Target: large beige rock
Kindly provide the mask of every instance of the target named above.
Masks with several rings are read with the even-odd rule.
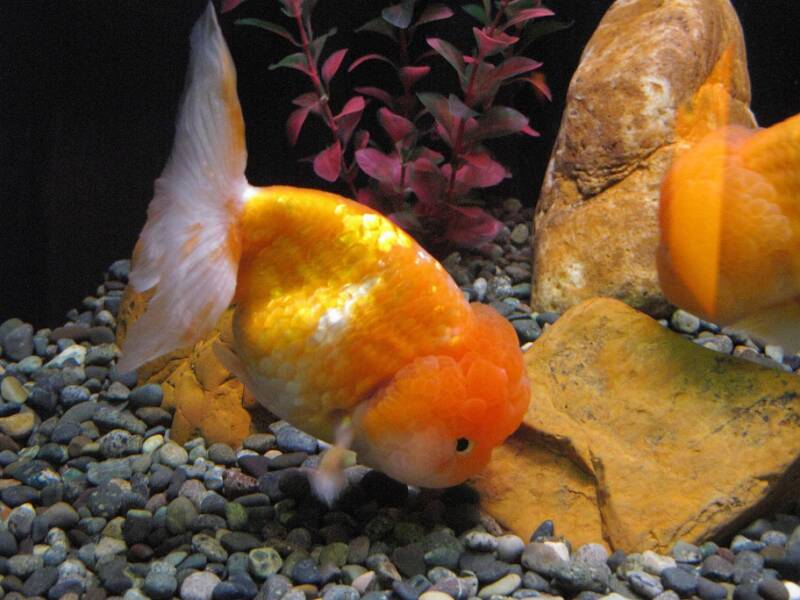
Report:
[[[537,207],[534,226],[533,305],[537,310],[563,311],[581,301],[594,296],[612,296],[656,315],[668,307],[658,287],[655,258],[658,237],[657,212],[660,183],[676,152],[712,129],[728,122],[756,126],[749,107],[750,93],[742,31],[736,15],[728,0],[617,0],[608,11],[584,51],[568,91],[565,111]]]
[[[612,547],[629,551],[651,549],[666,551],[679,539],[695,541],[724,537],[762,513],[797,497],[798,473],[794,465],[800,456],[800,377],[707,350],[662,327],[655,320],[613,299],[591,299],[569,310],[526,352],[526,367],[532,382],[532,401],[522,427],[495,454],[487,470],[474,480],[487,512],[525,538],[544,519],[555,519],[557,531],[576,544],[603,539]]]
[[[235,447],[254,429],[253,414],[257,414],[255,400],[245,392],[241,383],[219,363],[213,351],[214,342],[230,343],[232,310],[227,310],[215,329],[203,340],[192,347],[178,349],[143,366],[137,371],[139,383],[161,383],[164,393],[163,406],[174,413],[171,434],[172,439],[180,443],[198,435],[203,436],[208,443],[223,442]],[[149,294],[137,294],[129,287],[122,301],[117,328],[117,342],[122,345],[129,326],[144,312]]]

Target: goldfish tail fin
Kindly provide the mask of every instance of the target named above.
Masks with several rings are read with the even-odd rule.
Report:
[[[763,342],[782,346],[785,353],[794,353],[800,350],[800,298],[795,298],[788,301],[768,308],[730,325],[730,329],[744,332]]]
[[[156,287],[145,313],[130,327],[118,366],[119,371],[131,371],[146,362],[173,350],[197,342],[214,326],[233,298],[241,249],[239,223],[248,187],[244,174],[246,163],[243,120],[236,92],[236,74],[232,59],[218,25],[211,3],[194,26],[191,35],[191,53],[186,87],[178,116],[172,153],[162,174],[155,184],[155,193],[135,251],[130,281],[136,291],[141,292]]]

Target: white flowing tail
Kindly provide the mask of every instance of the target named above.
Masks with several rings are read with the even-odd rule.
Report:
[[[235,67],[218,25],[211,3],[194,26],[191,35],[191,55],[186,87],[179,112],[172,153],[161,176],[155,183],[155,195],[149,206],[147,221],[140,235],[130,280],[135,290],[141,292],[156,287],[146,311],[129,329],[117,369],[126,372],[177,348],[195,343],[211,330],[232,300],[235,291],[238,265],[241,252],[239,222],[248,185],[244,175],[246,160],[243,119],[236,91]]]

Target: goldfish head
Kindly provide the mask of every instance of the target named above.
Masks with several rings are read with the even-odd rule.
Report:
[[[354,447],[363,461],[406,483],[423,487],[440,488],[458,484],[480,471],[489,461],[493,449],[500,444],[519,426],[528,404],[529,388],[515,334],[509,324],[498,315],[489,319],[502,331],[484,331],[485,335],[473,340],[473,347],[457,358],[446,356],[428,356],[418,358],[396,373],[392,380],[354,412]]]

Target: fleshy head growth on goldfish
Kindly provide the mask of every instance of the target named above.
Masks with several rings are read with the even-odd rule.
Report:
[[[235,70],[211,4],[193,29],[188,83],[178,118],[172,155],[156,185],[129,279],[138,292],[156,287],[145,314],[130,327],[118,368],[129,371],[174,349],[201,341],[231,303],[235,304],[233,348],[218,347],[218,357],[270,411],[313,435],[354,449],[362,461],[408,484],[443,488],[464,481],[488,463],[492,450],[517,428],[528,406],[529,387],[515,333],[510,324],[490,307],[468,303],[442,266],[395,224],[365,206],[330,193],[282,186],[250,187],[245,178],[244,126],[236,92]],[[324,480],[316,490],[328,499],[337,492]],[[334,472],[338,464],[332,453],[322,464]]]

